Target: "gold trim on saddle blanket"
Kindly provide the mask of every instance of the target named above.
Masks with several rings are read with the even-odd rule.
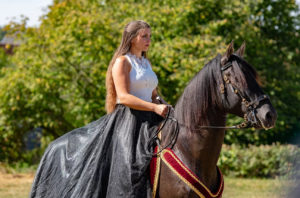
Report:
[[[156,197],[158,185],[160,168],[160,162],[161,160],[169,167],[171,171],[175,174],[186,184],[201,198],[221,198],[222,196],[223,191],[224,187],[224,182],[222,174],[219,168],[217,167],[218,172],[220,179],[219,188],[217,192],[216,193],[212,193],[199,179],[190,169],[183,164],[183,163],[176,155],[171,149],[167,148],[162,151],[156,158],[155,174],[154,179],[153,185],[152,196],[154,198]],[[157,146],[155,149],[155,153],[159,152],[160,148]],[[159,132],[159,137],[161,140],[161,135]]]
[[[157,157],[152,157],[155,158],[156,162],[155,170],[154,179],[153,185],[152,196],[154,198],[156,197],[157,187],[158,189],[158,184],[160,169],[160,164],[161,158],[159,153]],[[155,153],[158,153],[160,151],[160,147],[158,145],[155,149]],[[158,137],[161,141],[161,132],[158,133]]]

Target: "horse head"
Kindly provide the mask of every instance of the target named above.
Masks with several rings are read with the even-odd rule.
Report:
[[[268,96],[264,94],[258,82],[258,76],[256,72],[251,65],[244,60],[243,58],[245,50],[245,43],[242,44],[239,49],[234,53],[233,42],[231,42],[221,60],[221,73],[223,80],[220,86],[220,90],[222,97],[222,102],[224,110],[229,113],[237,115],[245,119],[244,125],[240,127],[246,127],[245,125],[249,125],[256,128],[261,128],[268,129],[274,127],[277,117],[276,111],[272,105],[270,100]]]

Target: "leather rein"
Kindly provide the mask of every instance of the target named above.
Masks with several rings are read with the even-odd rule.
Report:
[[[245,129],[253,127],[260,122],[255,113],[257,108],[262,101],[269,99],[269,96],[265,94],[259,96],[256,100],[252,101],[246,96],[235,86],[231,83],[228,73],[227,75],[223,72],[232,66],[232,61],[228,61],[226,64],[221,67],[222,83],[220,86],[220,91],[222,99],[222,103],[225,107],[227,103],[226,96],[226,86],[230,87],[231,91],[240,97],[242,101],[241,103],[246,107],[246,112],[243,117],[244,117],[244,121],[238,125],[230,126],[200,126],[197,128],[191,128],[182,123],[179,123],[176,118],[170,116],[170,111],[175,109],[171,106],[168,106],[168,111],[166,116],[161,125],[157,131],[152,139],[157,141],[158,145],[160,145],[160,141],[157,137],[158,133],[163,129],[168,119],[176,123],[176,127],[174,131],[174,134],[169,143],[162,149],[154,155],[156,156],[164,149],[172,145],[171,149],[176,142],[179,131],[179,125],[189,129],[195,131],[203,129]],[[238,57],[238,55],[232,54],[231,57]],[[163,102],[158,98],[161,104]]]

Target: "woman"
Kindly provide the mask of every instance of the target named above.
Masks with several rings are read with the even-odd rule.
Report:
[[[157,77],[151,68],[150,62],[146,58],[146,53],[149,47],[151,34],[150,26],[145,21],[133,21],[126,25],[123,34],[121,43],[114,55],[108,68],[106,83],[107,90],[106,107],[108,114],[80,128],[75,129],[67,133],[50,143],[41,160],[33,184],[30,197],[62,198],[64,197],[81,198],[108,197],[112,198],[123,197],[146,197],[151,194],[150,189],[148,168],[153,150],[154,143],[150,141],[158,126],[165,116],[168,108],[167,104],[158,104],[156,87],[158,83]]]

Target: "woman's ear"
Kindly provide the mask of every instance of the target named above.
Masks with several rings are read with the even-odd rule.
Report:
[[[136,43],[137,36],[133,37],[135,38],[132,38],[130,42],[131,46]]]

